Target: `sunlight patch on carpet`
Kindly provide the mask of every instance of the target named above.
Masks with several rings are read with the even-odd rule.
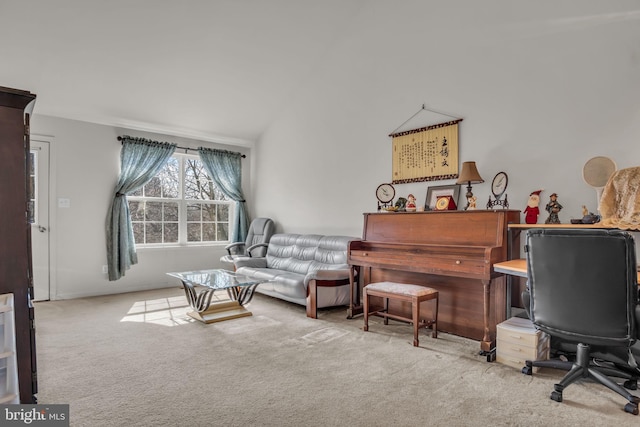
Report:
[[[171,297],[140,301],[136,301],[121,320],[121,322],[126,322],[147,323],[165,326],[176,326],[193,323],[194,320],[186,314],[190,309],[184,296]]]

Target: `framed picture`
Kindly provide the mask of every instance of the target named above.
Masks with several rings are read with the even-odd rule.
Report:
[[[438,196],[451,196],[457,207],[460,190],[460,185],[456,184],[452,185],[430,186],[427,191],[426,199],[425,204],[425,210],[434,210]]]

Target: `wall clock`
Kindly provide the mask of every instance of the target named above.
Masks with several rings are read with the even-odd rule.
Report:
[[[509,207],[507,197],[505,193],[508,183],[508,177],[506,173],[501,171],[496,174],[493,179],[491,186],[491,190],[496,200],[492,200],[490,195],[487,204],[487,209],[490,209],[496,206],[503,206],[505,209]],[[502,200],[500,199],[504,193],[504,199]]]
[[[452,196],[448,195],[444,196],[438,196],[435,205],[435,210],[441,211],[444,210],[456,210],[457,208]]]
[[[378,210],[382,206],[386,206],[390,205],[392,201],[395,196],[395,189],[391,184],[387,183],[383,183],[378,186],[376,190],[376,196],[378,200]]]

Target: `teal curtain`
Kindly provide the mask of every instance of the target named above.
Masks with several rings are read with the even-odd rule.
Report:
[[[241,154],[224,150],[209,149],[200,147],[198,150],[200,158],[204,165],[209,175],[215,184],[227,197],[236,202],[236,208],[232,224],[233,234],[230,238],[231,242],[244,242],[248,233],[249,221],[246,204],[241,186],[241,174],[242,170],[241,159]]]
[[[121,167],[119,180],[114,190],[114,196],[108,213],[106,227],[108,275],[110,281],[117,280],[125,275],[125,271],[138,262],[131,220],[126,195],[140,189],[158,173],[171,157],[177,145],[137,138],[122,136]]]

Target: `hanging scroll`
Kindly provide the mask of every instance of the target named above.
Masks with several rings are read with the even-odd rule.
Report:
[[[405,183],[451,179],[458,178],[458,124],[462,119],[457,120],[412,130],[391,134],[392,140],[392,183]]]

